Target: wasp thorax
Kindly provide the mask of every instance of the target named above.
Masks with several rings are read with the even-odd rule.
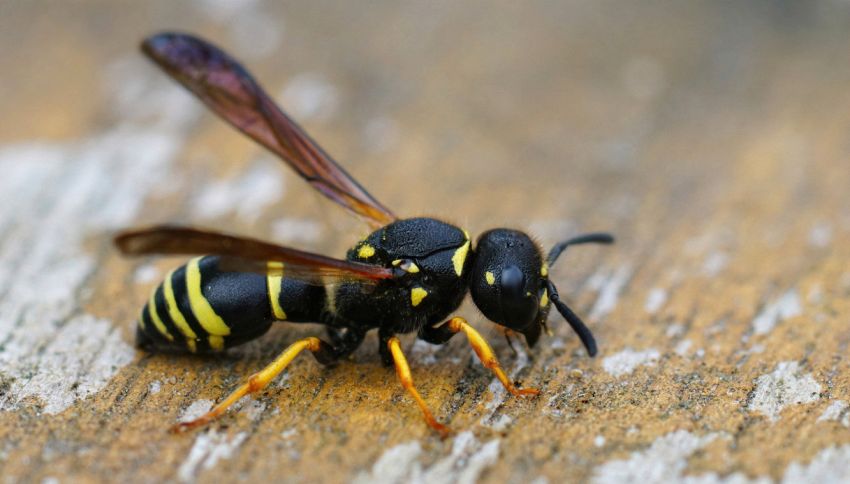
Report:
[[[476,254],[471,273],[470,288],[473,301],[488,319],[508,328],[523,333],[530,344],[535,343],[540,334],[541,326],[538,316],[541,309],[540,296],[545,290],[545,278],[541,276],[542,256],[538,247],[525,233],[510,229],[495,229],[484,233],[479,237],[476,249]]]

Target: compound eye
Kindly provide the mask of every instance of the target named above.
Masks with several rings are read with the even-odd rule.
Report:
[[[523,296],[525,284],[525,277],[522,271],[517,266],[510,266],[502,270],[500,285],[503,295],[510,298],[519,298]]]

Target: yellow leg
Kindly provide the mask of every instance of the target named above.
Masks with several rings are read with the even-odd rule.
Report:
[[[225,413],[228,408],[244,396],[248,394],[260,391],[266,387],[276,376],[280,374],[297,355],[306,349],[317,354],[323,347],[322,341],[315,337],[308,337],[294,343],[287,348],[270,364],[260,371],[254,374],[243,384],[234,391],[226,398],[205,414],[191,421],[178,423],[171,428],[171,432],[180,432],[195,428],[206,424]]]
[[[461,332],[465,333],[473,349],[484,366],[492,371],[500,381],[508,392],[515,396],[536,395],[540,394],[539,390],[530,388],[526,389],[519,389],[514,386],[502,369],[492,349],[482,336],[462,318],[458,317],[454,317],[447,323],[449,330],[455,333]]]
[[[412,377],[408,363],[400,347],[400,343],[397,337],[391,337],[387,343],[393,359],[398,376],[403,386],[414,399],[420,408],[428,425],[439,433],[444,437],[448,435],[450,431],[449,428],[441,424],[437,421],[416,389]]]

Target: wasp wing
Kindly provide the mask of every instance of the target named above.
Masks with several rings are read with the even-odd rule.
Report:
[[[397,219],[393,213],[374,198],[341,167],[284,112],[269,97],[246,69],[221,49],[197,37],[178,33],[163,33],[147,38],[142,44],[142,51],[172,77],[193,93],[222,118],[284,160],[321,193],[358,215],[365,217],[374,227],[383,226]]]
[[[366,264],[337,259],[253,239],[187,227],[167,226],[158,226],[150,228],[126,231],[117,235],[113,241],[124,255],[179,255],[212,254],[222,256],[222,268],[226,270],[280,275],[284,273],[288,277],[299,279],[318,284],[326,284],[354,280],[373,282],[394,277],[392,269]]]

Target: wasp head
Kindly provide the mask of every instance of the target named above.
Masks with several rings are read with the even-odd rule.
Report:
[[[486,317],[500,325],[524,335],[529,345],[534,345],[541,334],[550,306],[546,284],[548,271],[539,248],[525,233],[516,230],[499,228],[488,231],[479,237],[470,278],[470,289],[473,301]]]
[[[524,335],[529,346],[535,345],[544,327],[552,304],[578,334],[591,356],[596,353],[596,343],[588,328],[561,300],[554,285],[548,278],[549,268],[567,246],[586,242],[610,243],[614,240],[609,234],[590,234],[557,244],[546,259],[536,243],[527,234],[516,230],[500,228],[487,231],[479,237],[470,277],[470,290],[474,302],[486,317],[500,325]]]

